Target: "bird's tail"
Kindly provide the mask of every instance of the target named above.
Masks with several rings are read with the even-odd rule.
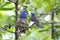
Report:
[[[44,25],[40,24],[42,23],[37,23],[37,26],[41,28],[44,28]]]

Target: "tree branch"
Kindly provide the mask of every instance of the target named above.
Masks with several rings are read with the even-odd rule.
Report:
[[[10,0],[7,0],[13,3],[17,3]]]

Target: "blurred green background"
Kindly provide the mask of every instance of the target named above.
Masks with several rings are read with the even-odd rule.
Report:
[[[36,12],[37,16],[39,17],[40,21],[45,27],[46,28],[42,29],[35,25],[33,25],[31,29],[30,27],[29,30],[25,33],[26,34],[22,36],[22,40],[60,40],[60,24],[59,23],[55,24],[54,23],[54,27],[55,31],[54,29],[55,35],[54,39],[50,38],[52,37],[51,34],[52,36],[51,31],[52,33],[51,28],[51,23],[50,25],[51,19],[51,14],[52,12],[51,11],[55,10],[54,15],[54,22],[60,22],[60,0],[18,0],[18,18],[20,16],[22,9],[27,9],[29,13],[28,18],[28,21],[29,19],[31,15],[29,14],[32,12]],[[11,2],[7,0],[0,0],[0,40],[15,40],[15,36],[13,32],[15,32],[14,23],[15,25],[15,7],[14,3]],[[10,30],[8,27],[9,27],[10,24],[12,26]],[[27,22],[30,24],[31,21],[29,21]],[[16,1],[14,0],[10,0],[14,2]]]

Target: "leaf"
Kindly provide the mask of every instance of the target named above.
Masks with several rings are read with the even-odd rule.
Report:
[[[1,4],[1,8],[2,8],[7,5],[11,4],[11,2],[8,2],[4,3],[2,6]]]
[[[60,25],[58,24],[54,26],[57,28],[60,28]]]
[[[0,8],[1,12],[3,10],[7,11],[5,10],[13,10],[14,8],[15,7],[11,8]]]

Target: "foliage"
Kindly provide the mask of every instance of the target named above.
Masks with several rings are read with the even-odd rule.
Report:
[[[24,37],[23,35],[23,40],[52,40],[51,37],[51,24],[49,24],[44,21],[44,17],[42,16],[48,16],[46,15],[39,15],[41,14],[45,13],[43,14],[49,14],[49,11],[50,13],[53,9],[56,10],[56,15],[55,13],[54,21],[57,21],[55,22],[60,21],[60,0],[21,0],[23,1],[19,0],[18,1],[18,5],[22,5],[19,3],[23,2],[21,3],[26,4],[28,5],[21,6],[25,9],[26,9],[31,12],[36,12],[38,17],[41,18],[39,17],[43,17],[43,20],[42,18],[41,22],[42,24],[42,22],[47,24],[44,24],[45,28],[43,29],[39,28],[35,25],[33,25],[31,29],[30,27],[29,29],[25,35]],[[15,25],[15,7],[14,3],[8,1],[4,2],[1,1],[0,4],[0,28],[1,26],[0,30],[2,27],[8,30],[12,32],[15,32],[14,23]],[[54,25],[54,26],[56,29],[55,30],[59,28],[60,28],[60,25],[56,25],[58,24]],[[7,29],[5,26],[8,25],[13,25],[12,26],[12,28],[10,29],[8,29],[8,27],[8,26],[7,27]],[[58,35],[59,36],[60,36],[59,32],[60,34],[60,31],[59,31],[57,32],[56,33],[56,39]],[[5,33],[4,30],[2,31],[0,31],[0,35],[3,35],[1,34]],[[17,15],[20,15],[21,11],[22,10],[18,10],[19,12],[19,14]],[[28,21],[29,19],[31,15],[28,15]],[[27,22],[30,23],[30,21]],[[31,6],[26,6],[29,5]],[[11,11],[10,13],[8,12]],[[49,22],[51,21],[46,21]],[[38,11],[37,12],[37,10],[38,10]],[[12,13],[12,11],[13,11],[13,12]],[[20,16],[18,16],[18,17],[19,17]],[[13,28],[13,31],[12,29]]]

